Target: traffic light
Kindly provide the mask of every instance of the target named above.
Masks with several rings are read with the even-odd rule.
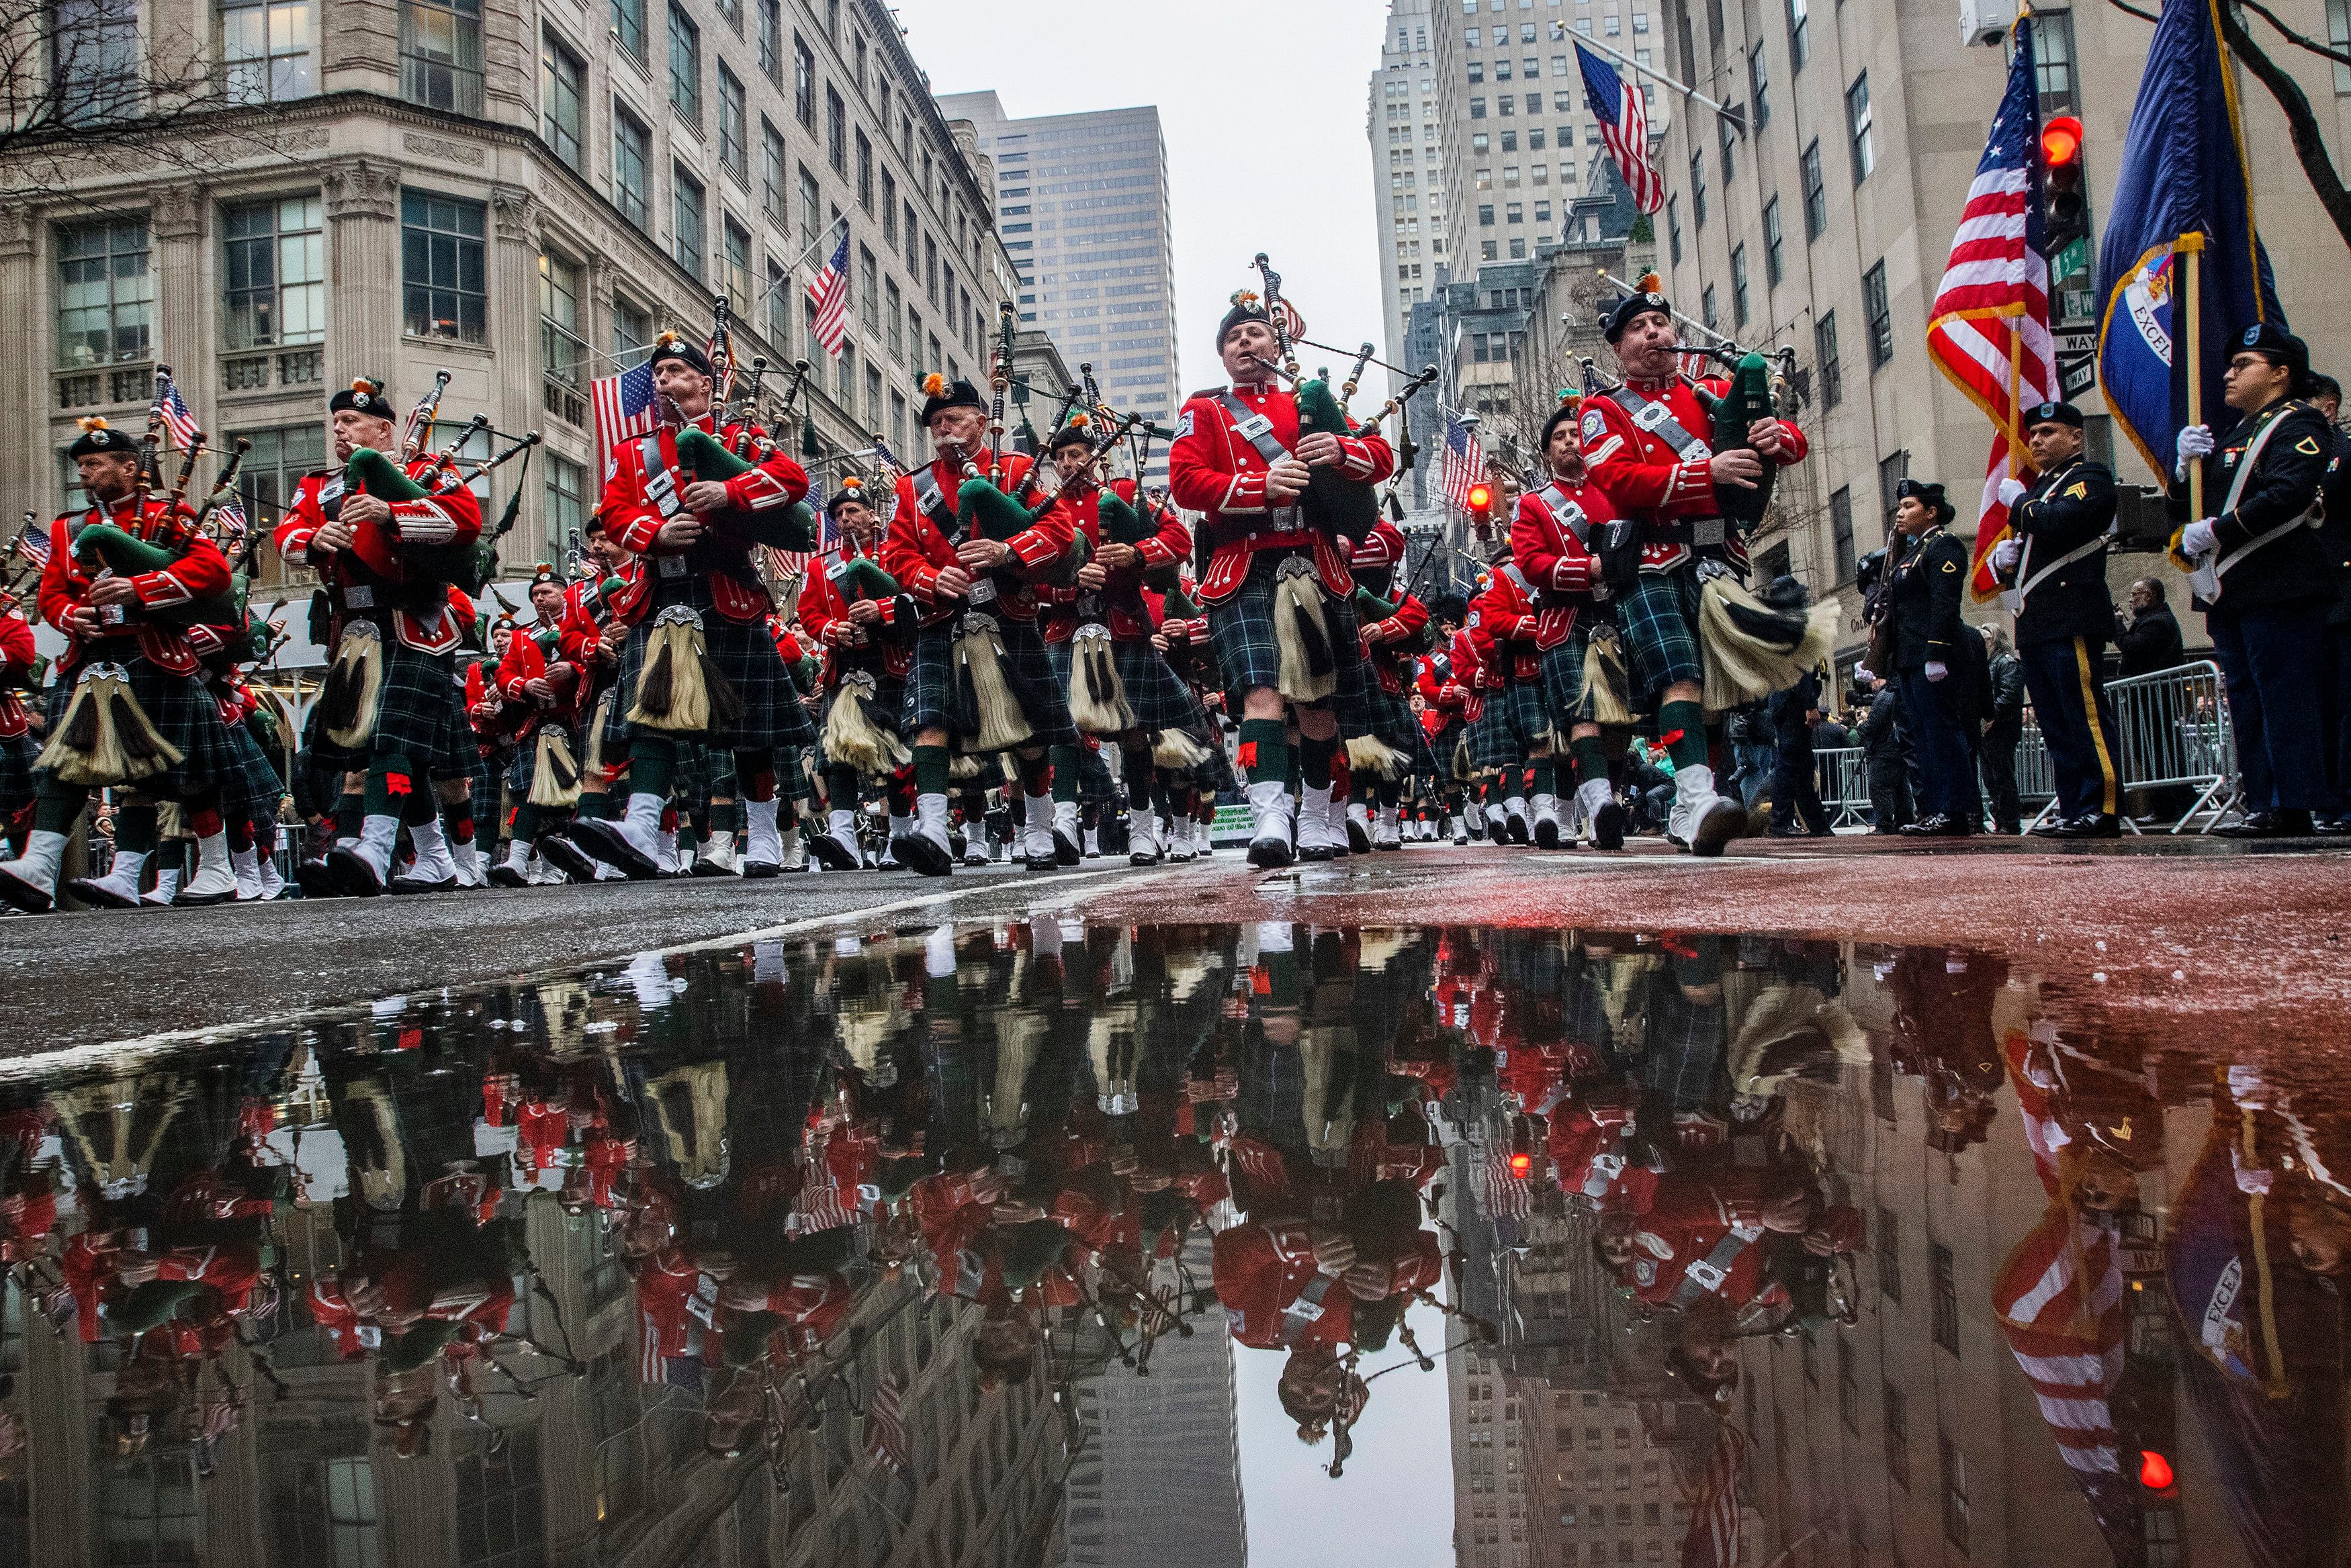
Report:
[[[1483,482],[1471,484],[1467,493],[1467,505],[1472,526],[1481,534],[1489,526],[1492,520],[1493,493],[1490,486]]]
[[[2150,1492],[2168,1493],[2174,1485],[2176,1478],[2173,1468],[2164,1454],[2155,1449],[2142,1449],[2140,1456],[2140,1481]]]
[[[2043,127],[2040,143],[2043,171],[2045,223],[2043,254],[2053,259],[2075,240],[2087,238],[2089,227],[2085,185],[2082,123],[2075,116],[2063,115],[2051,119]]]

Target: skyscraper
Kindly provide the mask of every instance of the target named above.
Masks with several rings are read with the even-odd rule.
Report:
[[[1156,109],[1151,106],[1016,119],[1007,116],[995,91],[940,97],[941,113],[976,127],[978,149],[995,162],[998,230],[1018,272],[1017,299],[1021,325],[1048,331],[1071,366],[1092,365],[1105,402],[1165,423],[1179,404],[1165,149]],[[1165,483],[1165,447],[1155,449],[1148,477]]]
[[[1446,259],[1441,141],[1430,33],[1432,0],[1392,0],[1379,68],[1372,79],[1368,95],[1367,130],[1374,159],[1375,194],[1381,158],[1386,161],[1387,190],[1380,200],[1379,227],[1384,257],[1384,354],[1389,362],[1405,366],[1412,304],[1430,297],[1437,269]]]

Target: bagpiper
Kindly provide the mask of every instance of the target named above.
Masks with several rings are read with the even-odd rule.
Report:
[[[230,589],[229,564],[177,498],[152,500],[142,478],[149,454],[141,442],[91,418],[68,450],[91,505],[56,518],[37,600],[43,618],[67,637],[36,769],[33,826],[23,856],[0,866],[0,900],[36,913],[52,909],[68,840],[95,789],[129,790],[116,808],[116,865],[107,877],[78,879],[70,890],[92,903],[135,908],[142,863],[158,846],[158,799],[172,801],[198,846],[199,866],[173,901],[185,905],[218,904],[235,898],[236,883],[220,807],[222,786],[235,763],[216,706],[202,682],[186,628]]]
[[[305,889],[361,897],[455,886],[457,868],[436,807],[435,794],[470,817],[471,774],[481,762],[466,717],[455,660],[465,630],[450,599],[457,561],[481,534],[478,499],[428,454],[409,455],[396,443],[394,406],[381,381],[361,378],[331,396],[329,405],[330,445],[339,466],[306,475],[273,538],[282,560],[318,570],[328,599],[332,664],[312,712],[305,750],[308,765],[346,775],[336,844],[322,859],[306,864]],[[417,856],[409,875],[392,876],[398,836],[407,827]]]
[[[1189,689],[1164,659],[1144,592],[1147,576],[1171,583],[1175,568],[1191,551],[1191,534],[1176,512],[1140,499],[1134,481],[1122,477],[1103,485],[1095,474],[1102,433],[1081,410],[1052,435],[1048,450],[1061,478],[1060,504],[1090,556],[1069,586],[1045,586],[1041,632],[1078,727],[1118,746],[1129,800],[1129,859],[1137,867],[1156,864],[1165,854],[1150,799],[1162,736],[1204,732],[1207,722]],[[1080,857],[1079,748],[1072,746],[1055,754],[1054,839],[1060,863],[1075,864]],[[1202,748],[1179,742],[1170,762],[1188,766]]]
[[[1404,841],[1404,791],[1409,779],[1435,773],[1426,736],[1407,699],[1416,655],[1427,645],[1430,613],[1407,585],[1389,597],[1406,551],[1405,537],[1393,523],[1383,517],[1349,555],[1349,570],[1356,584],[1355,604],[1363,655],[1373,678],[1367,689],[1373,712],[1370,732],[1348,741],[1352,790],[1346,814],[1351,850],[1401,850]]]
[[[513,753],[503,780],[515,805],[507,858],[491,875],[502,888],[527,885],[529,857],[579,802],[580,784],[579,723],[582,674],[567,647],[568,588],[550,565],[540,564],[528,588],[533,620],[513,628],[491,681],[499,701],[497,733]]]
[[[1577,801],[1595,848],[1613,852],[1623,847],[1626,816],[1614,796],[1597,711],[1599,694],[1587,689],[1586,672],[1596,632],[1604,667],[1618,646],[1614,625],[1599,632],[1607,591],[1596,546],[1602,532],[1618,518],[1605,492],[1591,483],[1580,439],[1578,407],[1573,400],[1563,402],[1547,420],[1541,444],[1549,475],[1546,484],[1520,495],[1511,530],[1513,568],[1533,595],[1535,645],[1554,739],[1564,732]],[[1541,843],[1545,827],[1539,805],[1536,836]]]
[[[628,800],[623,817],[576,821],[572,834],[593,854],[636,877],[653,877],[665,868],[662,825],[683,742],[731,752],[747,826],[741,874],[752,877],[778,876],[787,859],[779,823],[781,773],[816,736],[767,626],[773,602],[755,560],[759,545],[810,549],[815,539],[791,514],[806,495],[809,479],[799,464],[749,421],[721,421],[714,412],[716,369],[702,350],[665,332],[650,358],[656,400],[672,421],[621,445],[599,508],[621,545],[639,558],[641,570],[620,597],[617,614],[632,628],[616,674],[616,696],[602,744],[609,766],[626,757]]]
[[[21,691],[38,689],[35,675],[40,662],[32,628],[13,595],[0,589],[0,838],[5,838],[12,853],[22,853],[29,834],[35,797],[34,767],[39,748],[32,734],[29,716]]]
[[[1050,747],[1077,745],[1079,738],[1035,622],[1039,608],[1033,578],[1062,561],[1071,548],[1071,523],[1062,505],[1040,492],[1030,456],[998,451],[987,438],[1002,423],[970,382],[934,374],[925,379],[921,421],[937,451],[935,460],[899,478],[883,554],[883,570],[912,595],[920,611],[900,731],[911,735],[916,811],[912,831],[892,846],[897,861],[925,876],[947,876],[955,859],[949,824],[950,743],[975,756],[1010,751],[1017,760],[1023,804],[1020,852],[1031,870],[1054,868]],[[998,380],[1009,375],[1000,359]]]
[[[812,561],[797,605],[803,629],[824,649],[822,684],[826,711],[821,732],[829,824],[811,846],[828,870],[852,870],[865,864],[856,823],[864,779],[881,777],[892,839],[903,839],[913,831],[915,796],[911,754],[899,736],[899,727],[919,612],[915,603],[879,565],[883,525],[862,481],[851,475],[825,504],[840,539],[834,550]]]
[[[1369,733],[1367,680],[1351,597],[1353,587],[1334,525],[1310,515],[1303,503],[1318,470],[1366,490],[1394,472],[1394,451],[1376,429],[1348,434],[1308,427],[1296,394],[1278,387],[1276,360],[1287,340],[1263,299],[1247,290],[1237,293],[1217,330],[1218,353],[1232,381],[1188,399],[1168,455],[1171,492],[1178,506],[1204,514],[1201,530],[1211,557],[1199,586],[1229,699],[1239,707],[1238,763],[1246,774],[1253,823],[1249,863],[1261,868],[1285,867],[1297,856],[1326,859],[1347,844],[1333,790],[1343,722],[1351,734]],[[1297,724],[1303,804],[1289,795],[1290,717]]]
[[[1582,400],[1579,434],[1592,479],[1621,514],[1637,523],[1637,561],[1627,558],[1610,581],[1636,704],[1656,706],[1658,732],[1674,766],[1675,794],[1667,836],[1698,856],[1715,856],[1746,829],[1746,810],[1716,792],[1706,732],[1705,670],[1700,650],[1701,590],[1709,578],[1745,575],[1748,566],[1740,496],[1761,489],[1771,467],[1792,464],[1806,455],[1806,439],[1793,424],[1768,416],[1752,421],[1744,431],[1716,431],[1712,406],[1731,391],[1728,378],[1694,381],[1680,371],[1682,347],[1672,307],[1649,276],[1610,311],[1603,328],[1626,379],[1622,386]]]

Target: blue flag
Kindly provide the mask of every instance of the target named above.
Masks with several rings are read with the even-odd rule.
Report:
[[[2215,0],[2165,0],[2129,126],[2097,269],[2102,306],[2098,345],[2098,369],[2108,409],[2158,477],[2168,480],[2177,432],[2188,421],[2187,382],[2192,373],[2201,380],[2201,419],[2219,431],[2236,417],[2222,403],[2222,376],[2245,328],[2262,319],[2283,323],[2267,259],[2256,231],[2250,176],[2226,47],[2219,34]],[[2176,306],[2179,254],[2198,249],[2200,366],[2186,365],[2186,316]]]

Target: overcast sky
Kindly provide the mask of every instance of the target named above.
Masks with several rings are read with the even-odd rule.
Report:
[[[1165,7],[1089,10],[1034,0],[898,0],[911,50],[939,94],[993,88],[1016,118],[1155,104],[1166,145],[1173,221],[1180,380],[1185,392],[1224,381],[1211,337],[1234,289],[1257,286],[1251,258],[1265,250],[1316,339],[1336,345],[1384,340],[1371,156],[1364,128],[1369,78],[1377,69],[1385,0],[1180,0]]]

